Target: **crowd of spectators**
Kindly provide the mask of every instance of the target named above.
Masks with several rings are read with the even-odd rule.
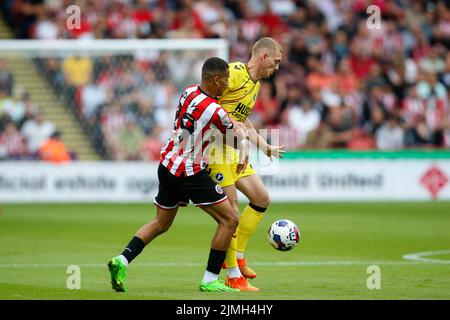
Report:
[[[275,0],[269,1],[247,0],[120,0],[77,1],[55,0],[6,0],[3,4],[7,18],[20,38],[59,39],[113,39],[136,38],[176,39],[187,38],[225,38],[230,43],[230,61],[248,61],[253,42],[263,36],[273,37],[283,45],[284,55],[280,69],[270,79],[262,81],[260,93],[250,118],[257,128],[279,128],[280,142],[290,150],[306,148],[391,149],[434,147],[450,148],[449,88],[450,84],[450,11],[449,0]],[[69,57],[63,60],[49,59],[44,65],[56,87],[72,96],[81,119],[87,123],[97,146],[113,159],[157,159],[159,148],[165,141],[181,86],[199,80],[182,77],[193,73],[176,62],[178,57],[168,53],[138,56]],[[66,8],[73,3],[80,6],[81,24],[79,29],[69,30],[66,26]],[[380,9],[380,28],[370,27],[366,10],[373,3]]]
[[[60,136],[53,123],[47,120],[32,101],[29,93],[19,86],[16,86],[13,75],[7,68],[4,60],[0,59],[0,160],[41,160],[60,163],[70,161],[75,158],[75,154],[69,152],[62,141],[57,147],[55,147],[54,138]]]
[[[169,70],[181,70],[183,64],[179,62],[179,55],[170,57],[173,53],[159,53],[150,66],[147,59],[140,59],[128,55],[92,57],[84,56],[69,56],[63,59],[53,58],[46,59],[41,64],[50,81],[66,96],[67,103],[76,110],[75,114],[85,125],[97,150],[108,158],[118,160],[159,160],[159,152],[163,144],[168,139],[178,101],[179,93],[176,86],[194,82],[195,78],[184,77],[177,79],[169,77]],[[198,64],[193,63],[197,68],[206,57],[200,58],[196,57]],[[199,72],[188,71],[183,74],[195,74]],[[187,57],[180,60],[188,61]]]

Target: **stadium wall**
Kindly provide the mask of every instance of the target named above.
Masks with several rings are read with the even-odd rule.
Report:
[[[268,188],[273,202],[322,201],[425,201],[435,199],[450,200],[450,153],[413,153],[409,152],[389,153],[359,153],[339,152],[307,153],[303,152],[289,155],[270,170],[271,174],[262,175],[262,179]],[[56,165],[40,162],[1,162],[0,167],[0,203],[57,202],[152,202],[158,188],[157,171],[158,162],[79,162],[63,165]],[[267,171],[258,163],[254,167],[260,172]]]

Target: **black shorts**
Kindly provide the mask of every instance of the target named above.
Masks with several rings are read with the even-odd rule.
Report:
[[[226,200],[227,198],[222,188],[212,180],[206,171],[202,170],[198,173],[189,177],[184,176],[176,177],[163,165],[159,164],[158,170],[159,186],[159,190],[154,202],[154,204],[164,209],[172,209],[178,206],[186,206],[190,200],[197,206],[216,204]]]

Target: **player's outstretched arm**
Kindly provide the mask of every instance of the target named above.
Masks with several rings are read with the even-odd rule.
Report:
[[[248,130],[248,132],[249,140],[261,150],[269,157],[282,158],[284,157],[285,150],[285,146],[269,145],[264,138],[260,135],[258,133],[254,127],[248,119],[247,118],[244,122]]]

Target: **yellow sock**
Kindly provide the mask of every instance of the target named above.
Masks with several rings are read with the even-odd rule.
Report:
[[[247,205],[242,214],[240,218],[239,225],[237,229],[237,251],[244,252],[246,248],[248,242],[250,238],[256,230],[263,216],[262,213],[255,210],[249,205]]]
[[[227,251],[226,256],[226,262],[227,268],[232,268],[237,266],[236,251],[237,244],[236,233],[234,233],[231,240],[230,245]]]

